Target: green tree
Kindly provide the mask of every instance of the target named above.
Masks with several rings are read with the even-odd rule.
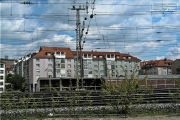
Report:
[[[150,92],[148,89],[144,88],[142,88],[139,82],[141,82],[138,79],[137,69],[134,69],[132,74],[129,76],[128,77],[126,71],[125,73],[124,80],[118,80],[116,84],[116,85],[110,82],[106,82],[102,85],[102,89],[104,96],[105,94],[105,99],[106,103],[108,106],[112,106],[117,112],[117,113],[125,115],[125,118],[131,111],[130,106],[132,105],[136,105],[140,104],[143,99],[145,95],[150,94]],[[141,81],[145,81],[147,76],[143,79],[145,80],[141,80]],[[142,90],[144,89],[148,90],[146,91]],[[109,96],[109,98],[106,97]]]
[[[25,91],[25,78],[20,76],[21,75],[15,74],[9,74],[7,77],[7,82],[11,83],[12,85],[13,83],[13,89],[16,90]]]

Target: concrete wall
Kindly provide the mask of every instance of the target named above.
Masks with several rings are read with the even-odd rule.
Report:
[[[142,86],[152,86],[156,88],[161,88],[180,87],[179,82],[180,84],[180,75],[150,75],[146,76],[144,75],[140,75],[137,79],[139,80],[139,84]],[[105,81],[110,82],[117,86],[119,85],[117,84],[121,84],[124,80],[123,79],[125,78],[121,77],[119,78],[113,78],[111,79],[105,78],[104,77]],[[130,76],[128,76],[128,79],[130,79]]]

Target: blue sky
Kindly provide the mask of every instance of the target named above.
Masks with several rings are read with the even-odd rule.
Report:
[[[177,6],[177,11],[173,12],[163,11],[152,11],[151,5],[155,3],[160,4],[166,4],[171,3],[180,5],[180,0],[104,0],[30,0],[33,4],[27,5],[19,4],[25,0],[1,0],[1,19],[0,23],[1,33],[1,41],[0,45],[1,51],[0,57],[9,56],[9,58],[16,59],[33,52],[38,51],[40,46],[46,46],[69,47],[74,51],[76,47],[76,16],[75,11],[71,10],[72,6],[75,5],[76,7],[88,5],[88,12],[83,10],[80,12],[81,18],[81,24],[86,16],[87,20],[85,22],[85,27],[82,38],[85,42],[82,50],[112,51],[117,51],[121,53],[129,53],[132,55],[137,57],[142,60],[148,60],[163,59],[165,58],[174,60],[180,58],[180,6]],[[92,19],[90,17],[91,13],[94,15]],[[86,35],[87,30],[88,28],[88,34]]]

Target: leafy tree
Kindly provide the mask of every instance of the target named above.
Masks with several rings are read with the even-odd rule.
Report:
[[[25,91],[25,78],[20,76],[21,75],[15,74],[10,74],[6,77],[8,78],[6,79],[8,83],[10,83],[14,85],[13,88],[14,90],[18,90]]]
[[[150,92],[147,88],[146,90],[148,91],[144,91],[142,94],[142,90],[145,88],[142,88],[139,82],[141,81],[139,80],[138,79],[137,71],[138,70],[134,69],[132,74],[131,76],[127,76],[126,71],[125,73],[124,80],[120,81],[119,79],[118,82],[117,81],[116,85],[110,82],[106,82],[102,85],[102,89],[103,93],[106,97],[105,97],[106,104],[112,106],[119,114],[123,114],[126,117],[130,112],[131,111],[130,106],[134,104],[134,105],[140,104],[143,99],[145,95],[150,94]],[[107,100],[106,98],[108,95],[109,97]],[[145,80],[147,76],[146,76],[143,81]]]

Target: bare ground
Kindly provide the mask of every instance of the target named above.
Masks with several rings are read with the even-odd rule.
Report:
[[[121,118],[116,117],[108,118],[48,118],[43,120],[180,120],[180,116],[144,116],[142,117],[135,117]]]

